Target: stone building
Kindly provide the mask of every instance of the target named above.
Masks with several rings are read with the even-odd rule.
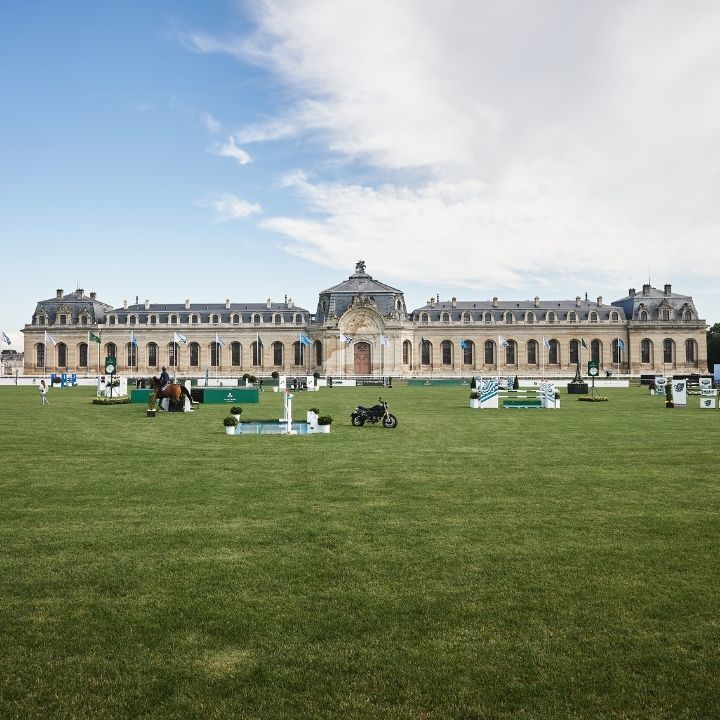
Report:
[[[143,375],[157,374],[161,366],[182,375],[269,375],[274,369],[282,374],[373,375],[405,376],[491,374],[537,376],[573,375],[578,364],[594,359],[604,371],[635,374],[649,373],[666,374],[706,371],[706,322],[699,317],[691,296],[673,293],[670,284],[659,290],[646,283],[639,292],[631,288],[626,297],[607,303],[578,296],[573,300],[505,300],[471,301],[430,299],[425,306],[408,311],[402,291],[373,279],[361,260],[347,280],[320,292],[315,313],[294,305],[293,301],[254,303],[190,303],[138,303],[114,307],[99,300],[94,292],[87,297],[82,289],[38,302],[31,323],[24,327],[25,373],[71,372],[93,374],[102,370],[105,356],[116,356],[120,373]]]

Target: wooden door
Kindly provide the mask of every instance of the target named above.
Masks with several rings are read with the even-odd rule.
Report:
[[[371,351],[370,344],[366,342],[359,342],[354,344],[354,372],[358,375],[367,375],[371,374]]]

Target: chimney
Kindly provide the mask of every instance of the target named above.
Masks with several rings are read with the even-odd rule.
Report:
[[[576,296],[575,303],[576,307],[579,307],[581,303],[581,298],[580,296]]]
[[[646,296],[650,294],[651,285],[649,284],[644,284],[642,290],[642,294]]]
[[[437,293],[436,296],[436,302],[439,303],[439,293]]]
[[[539,303],[540,301],[539,296],[535,296],[534,299],[534,305],[535,307],[539,307]]]
[[[187,299],[185,301],[185,309],[188,310],[190,309],[190,301],[191,300]]]
[[[230,309],[230,299],[228,298],[226,298],[225,303],[225,307],[226,309]]]
[[[145,310],[149,310],[150,308],[150,303],[149,299],[146,299],[145,302]]]
[[[63,290],[61,289],[57,289],[56,292],[56,298],[58,299],[62,298],[63,294]]]
[[[451,303],[453,308],[456,308],[457,306],[457,301],[456,297],[452,297],[452,299]]]
[[[271,309],[272,303],[270,298],[268,298],[266,302],[266,307],[267,309]]]
[[[664,294],[666,295],[670,295],[671,293],[671,284],[665,284],[664,287]]]
[[[630,288],[628,292],[628,293],[630,297],[635,297],[636,293],[636,289],[634,288]]]
[[[127,299],[124,299],[123,302],[123,308],[127,310],[128,308],[128,303]]]
[[[603,304],[603,300],[602,296],[598,296],[597,299],[597,304],[598,306],[602,306]]]
[[[95,293],[94,291],[90,293],[90,298],[91,300],[95,300],[97,296],[96,291]]]
[[[135,305],[138,305],[139,303],[139,296],[137,295],[136,294]]]
[[[493,307],[497,307],[498,305],[498,299],[495,295],[495,297],[493,297]]]
[[[284,296],[284,302],[287,306],[288,298],[287,294],[286,293]]]
[[[84,290],[82,289],[76,289],[76,298],[78,299],[82,299],[84,295]]]

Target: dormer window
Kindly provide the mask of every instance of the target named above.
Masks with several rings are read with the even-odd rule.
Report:
[[[199,324],[199,316],[195,314],[192,314],[190,318],[190,322],[194,325]]]
[[[670,310],[668,309],[663,309],[661,312],[661,320],[665,321],[669,321],[670,319]]]
[[[547,313],[546,318],[547,322],[550,323],[555,323],[556,321],[556,316],[555,312],[551,311]]]
[[[441,321],[445,323],[449,323],[450,321],[450,317],[449,313],[445,312],[443,312],[441,317]]]
[[[535,313],[531,311],[526,314],[525,322],[530,324],[535,323],[536,320]]]
[[[303,324],[304,321],[303,316],[301,313],[297,313],[296,315],[295,313],[294,320],[295,324],[299,324],[297,325]]]
[[[575,311],[570,311],[567,318],[569,323],[576,323],[577,321],[577,315]]]
[[[598,316],[597,312],[593,311],[591,311],[589,315],[589,321],[592,323],[597,323],[598,321]]]
[[[511,312],[507,312],[504,318],[504,322],[507,324],[512,324],[514,321],[514,317],[512,313]]]
[[[210,318],[210,322],[215,325],[219,324],[220,323],[220,319],[219,315],[215,314],[212,314]]]
[[[492,317],[492,313],[488,312],[485,312],[483,318],[484,322],[487,323],[491,323],[493,319]]]
[[[261,322],[261,315],[255,312],[252,316],[251,322],[254,324],[260,324]]]
[[[615,323],[619,322],[619,316],[618,312],[614,311],[610,313],[610,321]]]
[[[471,321],[471,316],[469,312],[463,312],[462,317],[462,322],[465,323],[470,323]]]
[[[647,322],[648,320],[648,315],[647,311],[643,310],[639,312],[639,321],[643,322]]]
[[[428,323],[429,321],[429,317],[428,313],[424,312],[422,312],[420,316],[420,322],[423,323]]]

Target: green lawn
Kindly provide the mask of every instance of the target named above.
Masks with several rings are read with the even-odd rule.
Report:
[[[378,388],[334,389],[295,395],[295,417],[314,405],[335,418],[330,436],[225,436],[222,421],[228,408],[209,404],[190,414],[163,414],[148,420],[144,405],[94,406],[90,389],[52,389],[44,409],[35,388],[0,388],[1,463],[0,508],[0,717],[21,719],[172,718],[367,718],[386,719],[505,718],[719,718],[720,712],[720,481],[717,470],[720,411],[701,410],[695,396],[686,409],[670,409],[643,389],[607,391],[610,403],[582,403],[563,393],[561,410],[469,410],[465,388],[397,387],[381,391],[400,421],[396,430],[349,425],[353,405],[374,403]],[[281,395],[265,391],[259,405],[246,405],[243,419],[281,416]]]

